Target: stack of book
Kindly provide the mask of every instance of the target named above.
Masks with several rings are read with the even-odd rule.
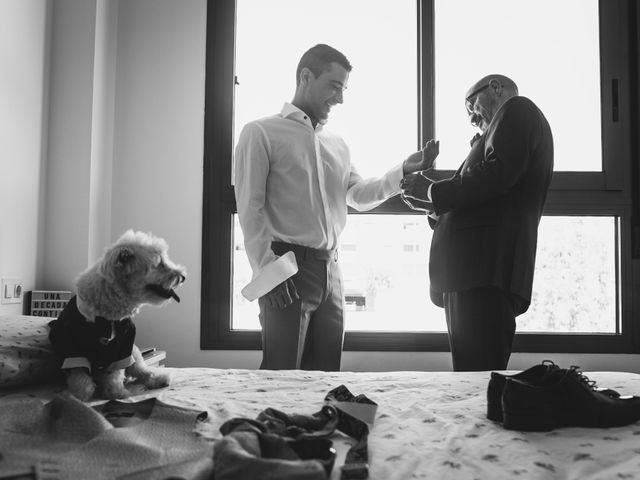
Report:
[[[142,356],[148,366],[158,366],[156,367],[164,366],[164,362],[166,358],[166,352],[155,348],[146,348],[141,350]]]

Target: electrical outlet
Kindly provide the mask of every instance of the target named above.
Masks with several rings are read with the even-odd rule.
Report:
[[[23,280],[19,278],[2,278],[1,282],[0,299],[2,304],[22,303],[24,290],[23,285]]]

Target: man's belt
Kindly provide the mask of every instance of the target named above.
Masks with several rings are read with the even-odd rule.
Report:
[[[337,249],[317,249],[300,245],[277,241],[272,241],[272,249],[278,256],[290,251],[294,252],[297,260],[311,259],[324,260],[328,260],[337,259]]]

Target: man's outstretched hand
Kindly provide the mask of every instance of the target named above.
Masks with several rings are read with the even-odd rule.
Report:
[[[433,140],[434,139],[428,141],[422,149],[409,156],[403,163],[403,174],[405,175],[420,171],[429,170],[434,167],[435,160],[439,153],[439,141]]]

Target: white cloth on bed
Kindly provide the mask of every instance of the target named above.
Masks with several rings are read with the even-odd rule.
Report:
[[[254,418],[266,405],[288,411],[313,412],[321,403],[327,391],[343,382],[352,392],[363,393],[378,404],[377,416],[369,437],[370,478],[374,480],[445,479],[545,479],[608,479],[639,474],[640,424],[608,429],[565,428],[543,433],[509,431],[486,419],[486,392],[490,372],[383,372],[375,373],[185,369],[175,369],[173,384],[160,394],[161,399],[210,411],[210,420],[201,425],[205,435],[219,437],[218,427],[227,419],[242,415]],[[600,372],[586,374],[600,385],[612,388],[623,394],[640,394],[640,375],[619,372]],[[340,456],[348,450],[348,438],[334,440]],[[339,479],[339,469],[334,469],[332,480]],[[335,465],[342,465],[344,458],[339,456]]]

